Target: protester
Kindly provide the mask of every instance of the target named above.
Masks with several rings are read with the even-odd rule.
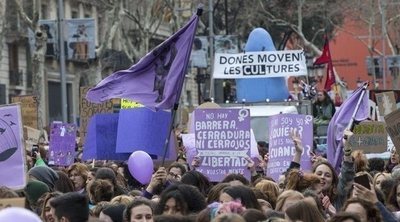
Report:
[[[348,212],[354,213],[360,216],[360,220],[363,222],[371,221],[378,222],[382,221],[381,215],[380,214],[377,208],[370,202],[360,198],[351,198],[346,201],[344,206],[343,207],[343,211]]]
[[[57,173],[59,178],[55,183],[55,191],[58,191],[63,193],[74,192],[75,190],[74,184],[68,176],[67,174],[62,171],[57,170],[56,173]]]
[[[89,217],[89,212],[88,201],[85,195],[75,192],[64,194],[58,197],[54,197],[50,202],[51,209],[51,213],[55,216],[56,221],[75,222],[86,222]]]
[[[127,194],[127,193],[124,188],[117,184],[116,176],[115,172],[111,169],[107,167],[102,167],[97,170],[95,178],[97,181],[97,179],[101,179],[108,180],[113,185],[114,195],[115,196],[117,196]]]
[[[267,197],[268,198],[267,200],[271,205],[272,209],[275,209],[277,199],[279,195],[279,189],[278,185],[274,182],[269,180],[264,180],[266,179],[262,180],[255,185],[255,188],[259,190],[264,193]]]
[[[28,172],[29,178],[31,179],[40,181],[46,184],[50,190],[51,191],[53,191],[55,186],[55,184],[58,179],[59,178],[57,173],[52,169],[46,166],[38,166],[31,168]]]
[[[35,212],[39,213],[40,214],[37,210],[38,206],[40,208],[37,204],[40,197],[44,194],[50,191],[50,190],[46,184],[42,182],[31,180],[33,181],[29,181],[24,189],[24,192],[27,198],[30,208],[31,209]]]
[[[317,96],[317,100],[314,102],[313,107],[313,114],[316,119],[327,120],[331,119],[333,116],[335,112],[335,106],[332,100],[326,91],[325,90],[323,91],[318,91]]]
[[[54,222],[55,220],[55,215],[52,214],[51,209],[50,202],[53,198],[58,197],[62,195],[62,193],[58,192],[50,192],[52,193],[47,193],[40,198],[43,198],[43,203],[42,210],[40,215],[41,217],[44,222]]]
[[[114,186],[107,180],[97,179],[92,182],[90,188],[89,186],[88,195],[89,199],[92,206],[89,208],[92,208],[98,203],[102,201],[110,201],[114,196]]]
[[[385,171],[388,173],[392,173],[393,168],[397,165],[399,164],[399,155],[396,150],[394,146],[391,151],[391,155],[389,160],[385,166]]]
[[[375,174],[375,175],[373,179],[373,185],[375,189],[381,190],[381,185],[382,181],[386,180],[386,179],[390,178],[390,174],[384,173],[379,173]]]
[[[68,169],[68,174],[72,182],[73,182],[75,191],[81,193],[86,193],[86,183],[88,175],[88,170],[87,166],[81,163],[73,163]]]
[[[205,208],[206,204],[205,199],[198,189],[192,186],[184,184],[171,184],[167,189],[163,191],[160,197],[160,200],[155,210],[156,215],[165,214],[176,215],[174,214],[182,215],[186,215],[199,212]]]
[[[124,216],[126,222],[140,222],[144,221],[148,222],[152,222],[155,220],[153,219],[154,213],[153,206],[154,204],[150,201],[146,199],[142,198],[143,199],[137,199],[131,202],[126,208],[126,210]]]
[[[99,218],[101,221],[108,222],[123,222],[123,214],[126,208],[126,206],[121,204],[112,204],[110,205],[101,211]]]
[[[285,218],[290,221],[307,221],[320,222],[324,222],[325,220],[323,216],[320,213],[316,206],[304,200],[301,200],[287,207],[285,211]]]
[[[181,181],[182,183],[190,185],[197,187],[204,196],[205,197],[207,197],[208,193],[212,186],[211,182],[210,182],[206,176],[201,173],[197,171],[189,171],[182,175]]]
[[[237,185],[235,186],[230,186],[223,189],[220,195],[219,200],[222,203],[234,201],[239,201],[245,208],[249,209],[253,208],[254,209],[261,210],[261,206],[260,206],[254,193],[251,189],[245,186],[241,185]]]
[[[275,209],[277,211],[285,212],[288,207],[301,200],[305,198],[304,197],[300,192],[292,190],[286,190],[278,196],[278,197]]]

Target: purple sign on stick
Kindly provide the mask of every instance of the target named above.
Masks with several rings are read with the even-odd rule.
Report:
[[[211,181],[216,182],[221,181],[227,174],[236,173],[243,174],[246,178],[250,179],[250,172],[247,168],[248,160],[250,153],[251,144],[250,121],[250,111],[247,109],[197,109],[195,112],[195,145],[197,153],[200,158],[200,166],[198,170],[209,177]]]
[[[50,133],[49,156],[49,165],[68,166],[74,163],[75,152],[76,140],[76,132],[77,128],[76,128],[75,124],[70,124],[58,122],[53,122],[51,125]]]
[[[267,174],[276,181],[278,181],[279,176],[287,170],[295,154],[295,147],[291,136],[293,131],[297,132],[301,139],[304,149],[304,151],[301,157],[301,168],[307,171],[311,169],[310,151],[312,151],[313,143],[313,118],[311,115],[291,114],[279,114],[269,118],[269,160],[267,170]]]
[[[7,105],[3,106],[0,106],[0,176],[0,185],[8,187],[14,189],[21,189],[25,187],[26,183],[25,160],[25,150],[23,140],[23,135],[21,114],[21,110],[20,105]]]

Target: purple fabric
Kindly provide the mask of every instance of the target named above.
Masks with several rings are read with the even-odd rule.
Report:
[[[26,186],[25,163],[25,156],[23,138],[22,122],[21,115],[21,110],[19,105],[8,105],[0,107],[0,176],[0,186],[5,186],[14,189],[21,189]]]
[[[126,70],[117,71],[103,80],[95,87],[88,91],[86,98],[92,102],[99,103],[112,98],[124,98],[136,101],[154,110],[163,109],[171,109],[179,99],[182,86],[190,56],[193,42],[199,17],[195,14],[188,23],[176,33],[150,52],[136,64]]]
[[[336,112],[330,122],[328,127],[327,136],[327,156],[328,160],[335,168],[339,172],[340,165],[343,157],[342,142],[344,130],[350,122],[358,101],[361,96],[364,89],[361,87],[356,90],[353,93],[341,106]],[[369,112],[368,94],[365,93],[361,101],[358,112],[356,113],[355,120],[360,121],[364,120],[368,118]]]

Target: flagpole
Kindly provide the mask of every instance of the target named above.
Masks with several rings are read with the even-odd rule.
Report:
[[[164,166],[167,153],[169,146],[170,141],[171,133],[174,127],[174,123],[176,116],[177,111],[179,106],[179,102],[183,86],[185,80],[184,79],[186,78],[182,78],[182,80],[179,85],[180,86],[178,89],[175,103],[173,108],[171,111],[171,119],[170,123],[167,137],[165,141],[164,147],[164,151],[162,159],[161,166]],[[197,16],[201,16],[203,11],[202,6],[199,6],[196,13]],[[193,35],[192,40],[191,39],[193,45],[193,42],[195,35]],[[187,60],[189,60],[190,56],[189,57],[188,55]],[[188,64],[188,61],[186,61],[186,64]],[[188,49],[191,50],[191,48]],[[186,70],[183,71],[186,72]]]
[[[348,124],[346,128],[346,129],[351,131],[352,130],[355,119],[355,117],[360,107],[361,103],[362,100],[366,92],[367,87],[368,89],[369,83],[370,82],[365,82],[363,86],[362,87],[362,91],[360,96],[358,100],[353,113],[349,123]]]

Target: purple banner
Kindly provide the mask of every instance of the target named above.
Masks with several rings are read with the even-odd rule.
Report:
[[[50,136],[49,153],[49,165],[68,166],[74,163],[75,152],[76,140],[76,133],[77,129],[75,124],[70,124],[58,122],[55,122],[51,124]]]
[[[22,120],[21,115],[21,110],[20,105],[8,105],[4,106],[0,106],[0,176],[0,186],[5,186],[14,189],[21,189],[25,187],[26,183],[25,160],[25,150],[23,140]]]
[[[250,179],[250,172],[247,168],[248,161],[247,160],[250,154],[251,143],[250,120],[250,111],[247,109],[197,109],[195,112],[195,146],[200,159],[200,166],[198,170],[209,177],[212,182],[220,182],[227,174],[236,173],[243,174],[246,178]]]
[[[278,181],[279,176],[287,170],[295,154],[295,149],[292,137],[292,131],[296,132],[300,136],[304,149],[304,151],[301,157],[301,168],[306,171],[311,170],[311,161],[310,152],[312,151],[313,143],[313,118],[311,115],[291,114],[279,114],[269,118],[269,160],[267,170],[267,175],[271,177],[276,181]]]

